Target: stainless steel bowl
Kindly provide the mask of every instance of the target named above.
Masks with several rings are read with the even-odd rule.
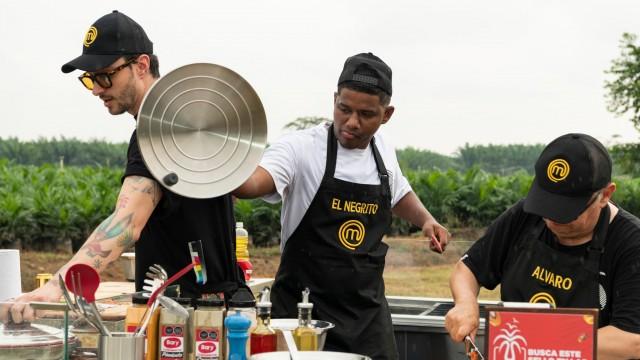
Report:
[[[182,66],[168,73],[154,83],[144,98],[137,120],[137,137],[144,162],[153,176],[166,188],[178,194],[193,198],[210,198],[226,194],[241,185],[255,170],[266,146],[267,128],[265,111],[257,94],[247,81],[230,69],[215,64],[198,63]]]
[[[287,350],[286,343],[282,334],[282,330],[292,331],[298,327],[298,319],[285,318],[283,319],[271,319],[271,327],[277,331],[278,339],[277,338],[278,350]],[[333,323],[320,320],[312,320],[311,325],[315,329],[318,336],[318,350],[323,350],[326,339],[327,332],[335,326]]]
[[[371,358],[367,356],[357,354],[340,352],[307,351],[298,352],[298,358],[301,360],[371,360]],[[279,351],[277,352],[273,352],[257,354],[250,357],[250,360],[290,360],[291,358],[289,352],[285,351]]]

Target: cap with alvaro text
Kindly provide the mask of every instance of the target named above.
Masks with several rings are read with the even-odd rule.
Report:
[[[545,147],[535,165],[535,178],[524,202],[524,210],[559,223],[568,223],[576,219],[587,207],[594,193],[605,187],[611,180],[612,162],[607,150],[597,139],[585,134],[574,133],[564,135],[554,140]]]
[[[361,53],[350,57],[346,60],[341,74],[338,81],[338,86],[344,83],[352,82],[367,86],[377,88],[392,96],[392,69],[378,57],[370,53]]]
[[[112,64],[119,58],[124,55],[147,54],[153,54],[153,44],[147,36],[143,28],[135,21],[123,13],[114,10],[113,12],[104,16],[99,19],[88,29],[83,42],[83,46],[82,55],[74,59],[63,65],[61,69],[65,74],[78,69],[89,72],[93,72],[107,67]]]

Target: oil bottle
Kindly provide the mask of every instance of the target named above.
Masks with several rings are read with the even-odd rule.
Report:
[[[250,349],[251,355],[260,353],[276,351],[276,332],[270,325],[272,303],[270,301],[270,287],[265,287],[261,292],[260,299],[257,305],[257,327],[251,332],[250,339]]]
[[[314,351],[318,350],[317,334],[315,330],[311,325],[313,304],[309,302],[310,289],[305,288],[302,293],[302,302],[297,304],[298,310],[298,327],[294,330],[293,335],[294,339],[299,351]]]

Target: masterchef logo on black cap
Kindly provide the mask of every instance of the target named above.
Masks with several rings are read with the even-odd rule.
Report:
[[[114,11],[100,18],[88,29],[83,40],[83,46],[82,55],[74,59],[62,66],[61,70],[65,73],[78,69],[90,72],[94,72],[107,67],[114,63],[119,58],[126,55],[147,54],[153,54],[153,44],[147,36],[143,28],[131,18],[124,14],[114,10]]]
[[[566,160],[562,159],[556,159],[551,161],[547,167],[547,176],[551,181],[556,182],[561,181],[566,179],[569,174],[570,170],[570,165]]]
[[[524,210],[560,223],[567,223],[576,219],[585,209],[593,194],[607,185],[611,180],[612,162],[606,149],[597,139],[585,134],[566,134],[552,141],[542,152],[535,165],[535,177],[524,204]]]
[[[342,84],[351,82],[360,84],[366,86],[377,88],[392,96],[392,69],[378,57],[370,53],[362,53],[349,57],[345,62],[343,69],[338,81],[338,87]]]

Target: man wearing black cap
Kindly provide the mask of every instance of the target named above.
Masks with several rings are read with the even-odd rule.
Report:
[[[468,334],[475,334],[479,323],[478,293],[480,286],[491,289],[501,284],[501,300],[519,302],[546,302],[555,307],[599,308],[598,359],[619,359],[640,358],[640,220],[609,201],[617,187],[611,181],[612,163],[606,148],[593,137],[583,134],[567,134],[554,140],[544,149],[535,165],[535,178],[526,198],[503,213],[488,229],[485,235],[472,246],[456,265],[449,282],[456,305],[446,316],[445,324],[453,340],[460,341]]]
[[[58,274],[64,275],[68,267],[75,263],[89,264],[99,271],[118,258],[123,251],[136,243],[136,291],[142,290],[143,280],[149,266],[155,264],[162,265],[170,276],[192,262],[187,242],[201,240],[207,269],[208,282],[204,285],[196,284],[195,274],[191,272],[178,281],[183,296],[198,297],[203,293],[233,292],[243,280],[239,276],[233,251],[234,228],[233,205],[230,195],[207,199],[190,199],[168,191],[157,182],[144,164],[134,130],[129,144],[126,167],[114,212],[100,224],[70,261],[60,269],[51,281],[41,288],[20,297],[11,309],[13,320],[19,322],[33,318],[33,310],[23,303],[35,300],[57,302],[62,294],[58,282]],[[116,115],[127,112],[136,118],[146,92],[159,77],[158,59],[153,53],[153,45],[140,25],[123,13],[114,11],[97,20],[88,30],[83,41],[82,55],[62,66],[62,72],[68,73],[77,69],[84,72],[79,78],[81,84],[102,100],[109,113]],[[7,311],[0,311],[0,320],[8,320]]]
[[[392,71],[381,59],[368,52],[347,58],[334,95],[334,122],[287,135],[268,148],[259,167],[247,182],[234,192],[237,197],[248,198],[264,196],[267,201],[283,201],[282,213],[281,262],[272,290],[273,317],[295,318],[303,289],[309,286],[314,318],[332,322],[336,327],[327,333],[325,350],[345,351],[368,355],[376,359],[397,359],[397,355],[390,315],[384,292],[383,269],[388,246],[382,240],[390,225],[392,212],[420,227],[424,235],[433,240],[431,249],[442,252],[447,244],[449,233],[428,212],[414,193],[400,169],[393,148],[378,131],[380,126],[388,122],[395,109],[390,104],[392,89]]]

